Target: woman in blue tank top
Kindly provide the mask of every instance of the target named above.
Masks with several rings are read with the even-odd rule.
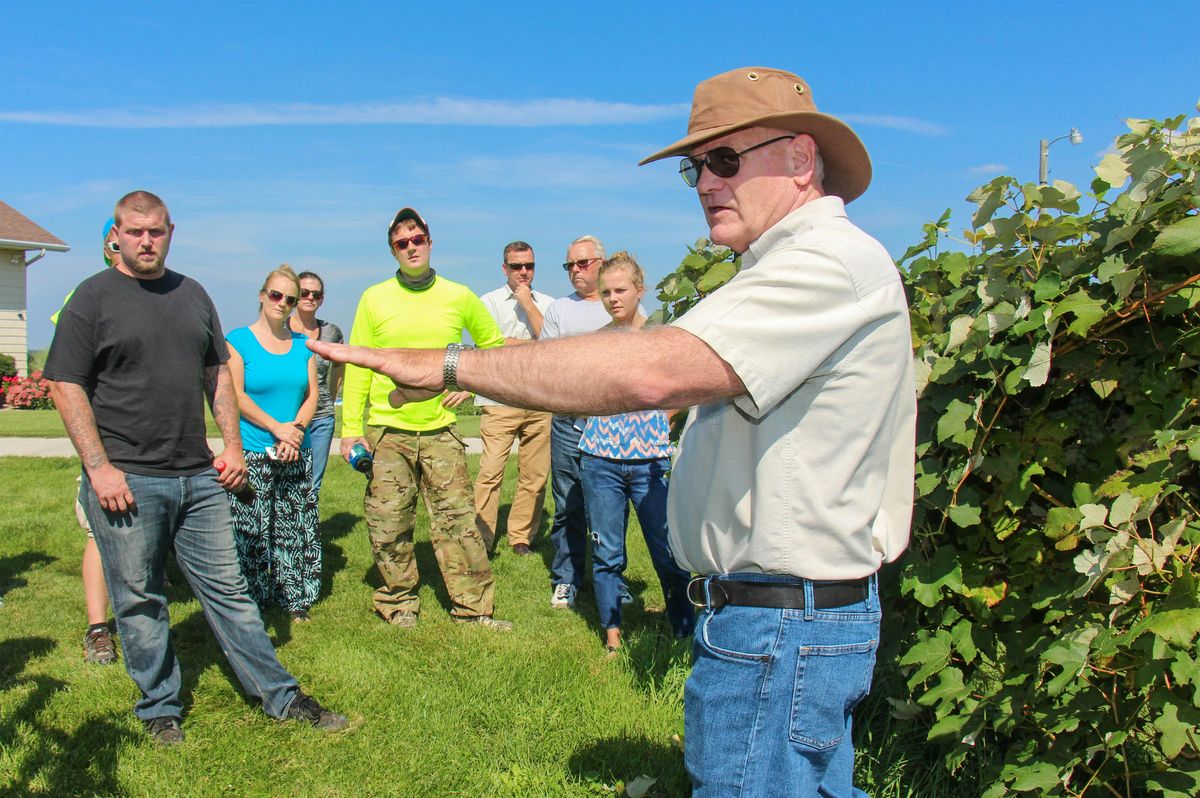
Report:
[[[691,635],[696,616],[685,592],[690,574],[678,566],[670,553],[667,536],[667,490],[671,451],[669,414],[660,409],[588,418],[580,440],[581,476],[585,508],[593,541],[593,579],[601,626],[605,629],[605,646],[611,654],[621,646],[621,594],[627,561],[625,539],[631,501],[665,597],[667,617],[676,638]],[[604,329],[621,329],[633,334],[647,322],[639,312],[639,303],[644,293],[644,275],[640,266],[628,252],[617,252],[600,267],[599,286],[601,300],[613,321]]]
[[[252,502],[231,497],[236,547],[251,597],[263,608],[272,603],[288,610],[295,621],[309,620],[308,612],[319,592],[322,555],[317,530],[317,506],[312,484],[312,454],[308,431],[318,400],[316,363],[305,343],[305,336],[291,331],[286,323],[301,290],[295,272],[285,264],[268,275],[259,294],[259,317],[253,324],[232,331],[226,336],[230,352],[229,366],[242,417],[240,425],[249,483],[256,493]]]

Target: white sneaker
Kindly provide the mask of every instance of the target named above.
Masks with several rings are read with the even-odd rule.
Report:
[[[630,605],[634,603],[634,598],[626,585],[622,583],[620,589],[620,605]]]
[[[570,584],[557,584],[554,587],[550,603],[551,608],[574,608],[577,590],[575,586]]]

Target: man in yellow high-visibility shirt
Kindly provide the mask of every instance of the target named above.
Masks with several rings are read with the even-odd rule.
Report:
[[[418,576],[413,539],[418,494],[424,496],[430,514],[430,536],[452,606],[454,620],[506,632],[513,624],[494,619],[494,579],[483,540],[475,526],[473,492],[467,470],[464,444],[455,427],[455,408],[470,395],[452,386],[439,396],[393,408],[387,401],[393,382],[363,368],[349,367],[345,374],[341,452],[348,461],[356,443],[371,450],[374,463],[363,505],[371,543],[383,585],[374,592],[374,610],[395,627],[415,626],[419,613]],[[464,328],[479,348],[502,346],[503,334],[480,300],[466,287],[437,275],[429,265],[432,242],[427,223],[415,210],[405,207],[397,213],[388,228],[388,244],[399,266],[394,277],[366,289],[360,300],[350,336],[351,344],[379,347],[443,347],[460,344]]]

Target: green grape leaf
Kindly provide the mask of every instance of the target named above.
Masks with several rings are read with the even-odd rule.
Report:
[[[1186,257],[1200,251],[1200,216],[1190,216],[1164,228],[1159,232],[1151,246],[1151,250],[1159,255],[1173,257]]]

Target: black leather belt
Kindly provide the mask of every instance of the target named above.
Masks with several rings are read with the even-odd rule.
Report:
[[[785,609],[805,609],[805,592],[803,584],[787,584],[739,581],[698,577],[689,583],[687,591],[688,598],[696,607],[709,607],[716,609],[729,605]],[[870,577],[855,580],[812,582],[814,609],[831,609],[864,601],[868,595]]]
[[[436,429],[419,431],[388,427],[385,428],[389,434],[398,434],[416,437],[429,437],[439,435],[452,429],[452,425],[447,425]]]

